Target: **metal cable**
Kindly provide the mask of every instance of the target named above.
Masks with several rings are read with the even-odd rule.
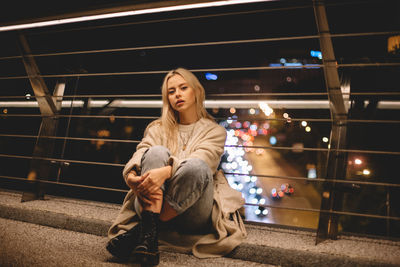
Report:
[[[112,191],[116,192],[127,193],[128,191],[129,190],[118,189],[106,187],[91,186],[87,185],[75,184],[70,183],[60,182],[45,180],[39,180],[42,183],[54,184],[82,188],[95,189],[107,191]],[[27,182],[28,182],[33,180],[27,180],[27,178],[16,177],[0,175],[0,178],[13,180],[17,180]],[[39,181],[38,180],[34,180],[37,181]]]
[[[45,78],[57,78],[78,77],[91,77],[110,76],[114,76],[137,75],[145,75],[162,74],[166,74],[171,70],[161,70],[157,71],[139,71],[121,72],[87,73],[62,74],[43,74],[39,76]],[[190,72],[200,72],[217,71],[221,72],[226,71],[247,71],[260,70],[283,69],[289,69],[298,68],[307,69],[317,67],[325,67],[320,64],[314,64],[312,65],[291,67],[293,66],[284,66],[276,67],[272,66],[254,67],[246,67],[224,68],[220,68],[198,69],[191,69]],[[0,80],[23,79],[29,78],[29,76],[8,76],[10,77],[4,76],[6,77],[0,77]]]
[[[246,96],[246,97],[253,96],[251,97],[260,96],[326,96],[329,94],[326,92],[303,92],[297,93],[291,92],[287,93],[273,92],[268,93],[231,93],[207,94],[207,97],[239,97]],[[162,95],[160,94],[134,94],[136,95],[128,94],[119,94],[115,95],[105,94],[99,94],[95,95],[91,94],[84,94],[80,95],[73,95],[53,96],[53,98],[72,98],[76,97],[85,98],[148,98],[152,98],[152,97],[161,99]],[[338,92],[337,94],[353,96],[400,96],[400,92],[344,92]],[[0,99],[15,99],[24,98],[22,99],[31,98],[43,98],[46,96],[34,96],[36,95],[28,96],[19,96],[13,95],[11,96],[0,96]],[[331,93],[335,95],[335,92]]]
[[[157,119],[160,117],[154,116],[140,116],[118,115],[56,115],[58,114],[52,115],[30,114],[0,114],[0,117],[39,117],[46,118],[44,117],[61,118],[69,118],[67,117],[76,118],[82,118],[105,119],[112,118],[119,119]],[[400,120],[372,120],[350,119],[341,121],[344,123],[379,123],[396,124],[400,123]],[[329,118],[325,119],[309,118],[290,118],[290,121],[294,122],[295,121],[321,122],[332,122],[335,120]],[[289,123],[288,119],[280,118],[265,118],[259,119],[255,118],[251,118],[251,120],[277,121],[287,122]],[[247,120],[247,118],[243,118],[240,120]]]
[[[119,115],[68,115],[56,114],[52,115],[32,114],[0,114],[0,117],[33,117],[48,118],[46,117],[55,118],[66,118],[70,117],[75,118],[84,118],[105,119],[114,118],[117,119],[157,119],[160,117],[154,116],[139,116]]]
[[[245,203],[245,205],[250,206],[256,206],[266,208],[275,208],[280,209],[295,210],[300,211],[315,212],[320,213],[318,212],[327,213],[342,215],[356,216],[363,217],[372,218],[383,219],[387,219],[400,221],[400,217],[386,216],[371,214],[358,213],[342,211],[326,210],[315,209],[309,208],[299,208],[293,207],[277,206],[265,204],[259,204]]]
[[[205,42],[195,43],[173,44],[163,45],[143,46],[139,47],[117,48],[106,49],[92,50],[72,51],[68,52],[59,52],[39,54],[33,54],[32,57],[62,56],[69,55],[92,54],[99,53],[124,52],[137,51],[143,50],[160,49],[180,48],[185,47],[207,46],[222,45],[241,44],[250,43],[255,43],[264,42],[279,41],[294,40],[315,39],[320,37],[317,35],[310,35],[308,36],[299,36],[285,37],[267,38],[253,39],[241,40],[221,41]],[[11,56],[9,57],[1,57],[0,60],[11,59],[17,59],[23,56]]]
[[[117,72],[92,73],[54,74],[43,74],[39,77],[46,78],[56,78],[79,77],[90,77],[113,76],[140,75],[167,74],[169,70],[157,70],[153,71],[139,71]],[[309,69],[317,67],[322,68],[325,66],[321,64],[311,64],[313,65],[289,66],[274,66],[234,67],[217,68],[197,69],[191,69],[190,72],[208,72],[243,71],[269,70],[286,69]],[[357,63],[337,64],[337,67],[343,68],[352,67],[389,67],[400,66],[400,63]],[[0,80],[25,79],[29,78],[29,76],[5,76],[0,78]]]
[[[300,148],[296,150],[300,150],[309,151],[332,152],[339,152],[356,153],[377,154],[396,155],[400,155],[400,152],[394,151],[387,151],[367,150],[346,149],[321,148]],[[251,148],[270,149],[283,150],[290,150],[297,149],[293,147],[275,146],[254,146],[234,145],[225,145],[225,147],[249,148]]]
[[[108,166],[119,167],[123,167],[126,165],[124,164],[111,163],[101,162],[86,161],[74,160],[66,159],[52,158],[40,157],[30,156],[14,155],[0,154],[0,157],[12,158],[23,159],[31,159],[48,161],[55,162],[60,162],[73,163],[82,164],[97,165]]]
[[[140,140],[135,140],[117,139],[97,138],[93,138],[73,137],[69,137],[49,136],[40,136],[41,137],[39,138],[50,139],[68,140],[75,141],[100,141],[107,142],[126,143],[140,143]],[[39,136],[35,135],[27,135],[7,134],[0,134],[0,137],[22,138],[30,138],[35,139]]]
[[[305,147],[300,149],[304,151],[325,152],[337,152],[356,153],[373,154],[396,155],[400,155],[400,152],[394,151],[387,151],[367,150],[345,149],[320,148]],[[297,148],[292,147],[278,146],[264,146],[232,145],[225,145],[225,147],[245,148],[252,149],[261,149],[284,150],[292,150]],[[94,140],[115,140],[117,139],[106,139],[84,138],[79,138],[59,137],[55,137],[47,136],[43,138],[53,138],[57,139],[58,138],[64,140],[87,140],[85,141]],[[35,138],[39,136],[27,135],[14,135],[0,134],[0,136],[9,137],[17,137]],[[135,140],[136,143],[140,141]],[[119,142],[115,141],[113,142]]]
[[[224,172],[225,175],[242,176],[252,176],[264,178],[280,179],[284,179],[296,181],[319,182],[324,182],[339,183],[350,184],[371,185],[379,186],[392,187],[400,187],[400,184],[389,183],[375,182],[362,181],[354,180],[346,180],[346,177],[342,180],[337,179],[315,178],[288,176],[269,175],[261,174],[254,174],[236,173]],[[381,178],[375,178],[378,179],[383,179]]]

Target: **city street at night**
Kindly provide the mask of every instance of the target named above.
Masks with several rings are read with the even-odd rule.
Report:
[[[320,209],[320,195],[316,190],[312,182],[307,182],[281,178],[274,178],[258,177],[258,181],[263,189],[263,195],[266,196],[266,205],[276,206],[279,208],[268,208],[269,212],[267,216],[262,218],[262,222],[316,229],[318,222],[319,213],[315,212],[285,209],[280,207],[285,207],[303,209]],[[247,154],[248,161],[253,165],[253,173],[274,176],[302,177],[299,171],[292,166],[281,156],[277,150],[265,149],[265,152],[259,155],[254,152]],[[281,198],[276,200],[271,197],[271,192],[274,187],[279,191],[282,184],[290,184],[294,189],[293,195],[285,195]],[[254,140],[254,146],[267,146],[266,139],[261,137]],[[254,216],[253,214],[249,214],[249,220],[253,220],[250,216]]]

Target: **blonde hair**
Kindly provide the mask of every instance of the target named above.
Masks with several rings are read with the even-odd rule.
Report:
[[[214,121],[214,119],[206,110],[204,106],[205,94],[204,88],[194,74],[188,70],[183,68],[177,68],[167,73],[165,77],[161,88],[163,105],[162,108],[162,114],[160,118],[153,123],[161,123],[162,128],[166,135],[167,145],[168,149],[174,154],[176,153],[177,147],[178,124],[179,120],[179,116],[178,112],[173,109],[169,101],[168,96],[168,81],[172,76],[176,75],[180,75],[194,91],[195,95],[195,101],[197,117],[200,119],[202,118],[206,118]]]

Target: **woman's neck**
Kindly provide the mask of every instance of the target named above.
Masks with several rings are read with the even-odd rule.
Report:
[[[183,113],[179,113],[179,123],[182,124],[186,125],[194,123],[199,119],[196,113],[189,113],[191,114]]]

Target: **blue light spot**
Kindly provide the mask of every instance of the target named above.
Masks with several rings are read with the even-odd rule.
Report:
[[[218,78],[219,77],[215,74],[211,73],[206,73],[205,76],[207,80],[217,80]]]
[[[311,50],[310,53],[312,57],[316,57],[320,59],[322,59],[322,55],[321,51],[317,51]]]
[[[275,145],[277,142],[277,140],[275,136],[271,136],[269,140],[269,141],[271,145]]]
[[[303,63],[297,62],[293,63],[285,63],[284,65],[288,67],[289,68],[301,68],[302,64]]]
[[[282,67],[282,64],[278,63],[270,63],[269,66],[272,67]]]

